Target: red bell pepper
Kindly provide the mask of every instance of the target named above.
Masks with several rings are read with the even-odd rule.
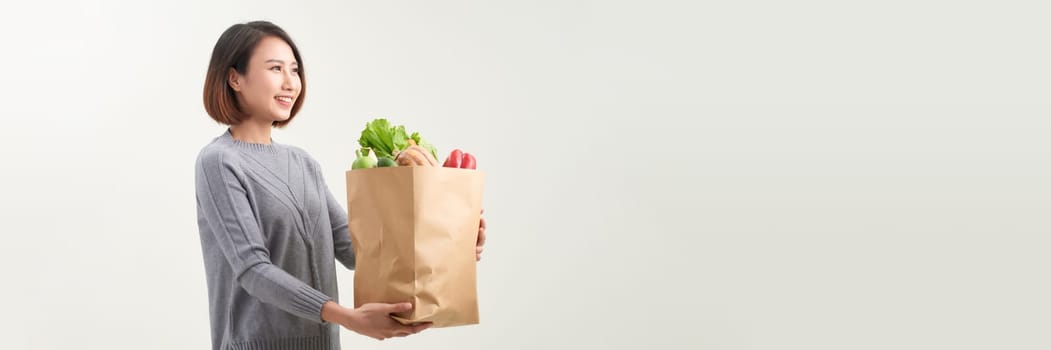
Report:
[[[463,152],[458,149],[454,149],[450,154],[445,162],[444,161],[443,167],[460,168],[463,156]]]
[[[476,160],[474,156],[469,153],[464,152],[462,158],[460,168],[469,169],[476,169]]]

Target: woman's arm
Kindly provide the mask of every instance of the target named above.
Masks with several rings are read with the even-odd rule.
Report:
[[[382,303],[371,303],[363,305],[357,309],[347,309],[332,301],[324,304],[322,311],[322,318],[328,322],[339,324],[354,332],[380,340],[392,337],[402,337],[417,333],[432,326],[430,322],[408,325],[403,325],[389,316],[393,313],[407,312],[413,308],[411,303],[386,304]]]
[[[200,156],[196,166],[196,196],[203,217],[222,255],[233,271],[237,281],[248,293],[264,302],[303,318],[322,323],[321,313],[323,304],[333,299],[272,264],[260,227],[256,220],[245,189],[241,184],[243,177],[234,159],[220,152]]]
[[[333,241],[334,255],[337,260],[349,270],[354,270],[356,265],[356,260],[349,230],[348,213],[335,198],[322,174],[322,169],[319,162],[304,151],[303,156],[310,161],[317,173],[318,180],[321,186],[319,190],[324,193],[328,211],[328,216],[330,220],[332,237]]]
[[[328,188],[327,184],[323,183],[324,191],[326,194],[330,221],[332,226],[331,230],[333,237],[334,257],[349,270],[355,270],[355,256],[350,235],[348,221],[348,213],[336,200],[334,196]]]

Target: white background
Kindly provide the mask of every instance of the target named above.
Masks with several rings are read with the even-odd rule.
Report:
[[[246,1],[6,2],[0,14],[0,73],[3,231],[0,347],[7,349],[204,349],[210,347],[205,278],[196,223],[193,166],[197,151],[224,129],[206,116],[200,99],[209,55],[221,32],[234,23],[266,18],[287,29],[302,51],[309,89],[304,109],[288,129],[275,131],[274,141],[301,146],[321,162],[333,193],[342,193],[358,135],[367,120],[384,116],[421,133],[445,153],[455,146],[475,153],[487,176],[484,202],[490,237],[478,274],[481,325],[429,330],[413,337],[378,342],[343,329],[344,349],[546,349],[550,348],[801,349],[1048,349],[1051,324],[1051,237],[1051,130],[1050,9],[1044,1],[680,1],[558,1]],[[352,300],[352,271],[338,274],[344,302]]]

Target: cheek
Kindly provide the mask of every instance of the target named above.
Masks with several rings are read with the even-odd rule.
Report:
[[[258,79],[253,85],[246,85],[242,92],[243,99],[249,109],[253,110],[257,110],[261,108],[266,108],[268,101],[272,96],[268,87],[259,83]]]
[[[245,98],[250,104],[254,105],[258,105],[262,102],[263,98],[264,90],[258,86],[253,86],[251,90],[245,91]]]
[[[262,101],[272,99],[275,94],[280,91],[281,87],[281,83],[279,79],[275,79],[272,77],[263,77],[257,82],[261,83],[257,86],[257,91],[256,91],[258,99]]]

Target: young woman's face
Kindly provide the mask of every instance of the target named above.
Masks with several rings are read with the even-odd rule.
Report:
[[[240,75],[231,67],[228,84],[237,92],[240,108],[253,119],[259,119],[267,121],[282,121],[288,119],[293,105],[299,95],[302,86],[298,70],[298,66],[291,47],[281,39],[276,37],[266,37],[261,40],[250,57],[247,69],[244,75]]]

